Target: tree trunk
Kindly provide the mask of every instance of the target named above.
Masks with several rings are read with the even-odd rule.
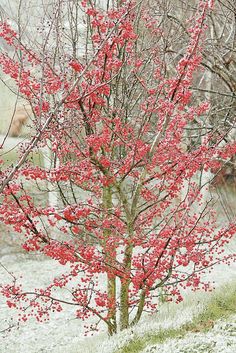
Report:
[[[111,272],[107,271],[107,284],[108,306],[108,335],[112,335],[117,332],[116,309],[116,277],[112,274],[112,270],[115,266],[116,251],[114,247],[106,256],[105,261],[107,266],[111,265]],[[104,187],[103,192],[103,208],[105,216],[109,213],[112,207],[112,191],[111,187]],[[104,229],[103,231],[104,247],[106,244],[106,240],[110,237],[111,233],[111,229]]]
[[[126,274],[126,278],[122,280],[121,284],[120,301],[120,329],[123,330],[129,327],[129,292],[130,280],[131,262],[132,258],[133,246],[128,244],[126,247],[124,257],[124,267]]]
[[[115,333],[117,333],[116,311],[116,279],[115,277],[109,278],[109,276],[108,275],[107,285],[108,297],[109,305],[108,314],[109,318],[108,323],[108,332],[109,336],[111,336]]]
[[[138,323],[140,319],[141,318],[145,303],[146,294],[146,290],[144,289],[143,289],[140,294],[140,296],[137,312],[131,324],[132,325],[134,325]]]

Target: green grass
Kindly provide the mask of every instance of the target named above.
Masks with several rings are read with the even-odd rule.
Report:
[[[230,316],[236,313],[236,283],[230,284],[231,285],[224,286],[218,290],[214,293],[204,309],[201,313],[194,317],[192,321],[176,329],[171,329],[161,330],[157,332],[152,332],[145,335],[141,337],[134,337],[128,344],[121,348],[114,353],[139,353],[144,350],[146,346],[155,344],[162,343],[168,339],[176,338],[180,338],[184,337],[187,333],[192,332],[206,332],[212,328],[214,324],[214,322],[220,319],[226,319]]]
[[[7,151],[1,151],[0,155],[1,155],[0,159],[3,159],[4,166],[6,167],[11,165],[17,162],[18,158],[17,148],[14,148],[14,149]],[[35,152],[29,154],[28,160],[32,162],[34,166],[43,166],[43,157],[42,153]]]
[[[38,182],[38,185],[33,181],[26,181],[28,182],[24,182],[24,188],[27,193],[33,198],[36,205],[41,204],[45,206],[47,205],[48,196],[47,187],[47,183],[45,182]],[[3,161],[3,168],[6,168],[10,166],[14,166],[17,162],[19,160],[19,156],[17,152],[17,148],[15,148],[11,150],[1,151],[1,155],[0,160],[2,157]],[[43,166],[44,164],[42,152],[36,152],[31,152],[28,157],[27,160],[34,166],[44,167]],[[40,191],[38,187],[39,184],[39,187],[45,191]]]

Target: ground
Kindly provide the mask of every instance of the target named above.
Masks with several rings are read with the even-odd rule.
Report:
[[[172,339],[163,344],[150,346],[141,353],[208,353],[232,353],[236,352],[236,316],[233,316],[226,322],[222,320],[218,321],[214,326],[209,332],[201,333],[196,333],[188,334],[186,337],[177,339]]]
[[[84,337],[83,323],[79,320],[75,319],[73,307],[67,307],[63,313],[57,313],[52,316],[50,321],[38,324],[35,320],[31,320],[23,324],[21,324],[19,328],[15,327],[9,332],[2,332],[0,338],[0,353],[49,353],[47,352],[56,353],[64,352],[73,353],[110,353],[115,351],[130,340],[134,334],[138,335],[142,335],[146,332],[173,327],[179,327],[184,323],[191,320],[194,315],[200,312],[208,299],[208,294],[198,293],[186,294],[186,301],[180,305],[171,304],[163,305],[160,311],[151,317],[145,318],[142,321],[132,332],[128,331],[120,334],[110,339],[107,338],[104,330],[93,337]],[[207,333],[194,333],[188,334],[185,338],[170,340],[160,346],[151,346],[144,351],[146,353],[169,352],[180,353],[214,353],[223,352],[232,353],[236,351],[236,319],[233,317],[225,322],[219,322]],[[54,261],[40,258],[35,255],[11,254],[1,256],[1,263],[16,274],[28,274],[22,278],[25,286],[29,288],[39,287],[48,284],[55,273],[59,274],[64,268],[57,265]],[[217,286],[234,279],[236,266],[225,267],[220,265],[209,275],[212,279],[217,278]],[[4,330],[9,324],[16,324],[16,317],[13,311],[8,308],[1,298],[0,307],[0,331]],[[9,281],[10,277],[6,272],[2,266],[0,269],[0,283]]]

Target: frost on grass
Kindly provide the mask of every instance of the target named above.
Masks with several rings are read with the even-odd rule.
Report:
[[[188,334],[185,338],[169,339],[166,343],[150,346],[145,349],[142,353],[204,353],[232,353],[236,352],[236,316],[230,318],[227,322],[219,321],[212,330],[206,333],[196,333]]]
[[[21,322],[19,326],[17,313],[13,309],[9,309],[6,304],[4,298],[0,297],[0,353],[61,353],[67,352],[80,353],[80,344],[89,340],[89,337],[84,337],[84,322],[75,318],[75,308],[67,305],[62,313],[52,313],[50,320],[39,324],[34,318],[30,319],[25,323]],[[18,255],[13,255],[1,257],[1,263],[5,265],[7,269],[15,274],[18,278],[22,275],[21,281],[25,288],[33,288],[41,286],[47,286],[55,275],[60,275],[60,273],[65,271],[64,265],[60,267],[55,261],[43,259],[36,260],[34,256],[30,256]],[[4,269],[0,266],[0,283],[9,282],[10,278]],[[8,326],[13,326],[10,332],[6,331]],[[65,298],[67,293],[62,293]]]
[[[62,313],[54,313],[49,321],[42,323],[38,323],[33,319],[21,324],[18,329],[16,315],[13,310],[8,308],[2,298],[0,298],[0,331],[2,331],[9,325],[17,325],[9,332],[4,332],[0,333],[0,353],[60,353],[64,352],[73,353],[112,353],[129,342],[132,338],[139,337],[148,332],[154,332],[162,329],[177,328],[187,322],[191,321],[192,317],[200,312],[210,299],[210,295],[201,292],[191,293],[187,292],[183,303],[178,304],[166,303],[161,306],[159,312],[150,316],[146,315],[140,323],[135,328],[123,332],[111,338],[108,338],[104,328],[97,334],[93,337],[84,337],[83,322],[75,318],[75,309],[68,305]],[[3,254],[1,261],[8,269],[18,276],[23,275],[21,282],[27,288],[45,286],[51,281],[52,276],[59,275],[61,271],[65,270],[63,265],[61,269],[56,263],[51,260],[36,260],[34,255],[11,254],[7,256]],[[223,346],[218,351],[210,346],[213,352],[234,353],[236,349],[233,345],[235,343],[233,333],[236,327],[229,323],[230,327],[222,323],[222,329],[219,325],[217,347],[218,350],[221,342]],[[223,265],[216,266],[210,274],[206,274],[206,280],[217,281],[217,286],[221,286],[225,282],[229,282],[235,279],[235,275],[236,263],[228,267]],[[202,335],[189,335],[188,342],[193,341],[196,345],[197,353],[201,353],[198,343],[204,342],[204,344],[213,345],[210,339],[203,341],[202,336],[208,337],[210,333]],[[10,278],[8,278],[5,270],[0,267],[0,283],[4,283],[9,282]],[[224,347],[224,337],[226,328],[228,332],[232,330],[231,334],[227,334],[227,340]],[[235,244],[232,244],[227,252],[235,251]],[[194,346],[190,346],[190,351],[185,353],[195,353],[193,349]],[[220,329],[224,333],[220,340]],[[213,332],[212,337],[216,336],[216,331]],[[208,353],[205,347],[203,352]],[[164,353],[161,348],[159,352]],[[173,353],[178,353],[174,349]],[[170,347],[167,352],[170,353]]]
[[[133,328],[133,330],[127,330],[109,339],[104,328],[95,337],[84,337],[84,322],[75,318],[75,308],[67,305],[62,313],[53,313],[49,321],[42,323],[37,323],[33,318],[17,327],[17,313],[7,307],[3,298],[0,298],[0,331],[4,331],[9,324],[14,326],[10,332],[2,332],[0,335],[0,353],[5,353],[6,351],[10,353],[45,353],[49,352],[56,353],[66,352],[71,353],[111,353],[128,342],[131,338],[145,334],[147,332],[174,327],[179,327],[184,323],[191,320],[192,316],[200,311],[202,306],[201,303],[202,294],[196,293],[187,297],[185,302],[178,305],[171,303],[162,305],[159,312],[151,316],[146,315],[140,324]],[[53,275],[60,275],[60,272],[65,270],[62,265],[61,269],[54,261],[42,259],[37,261],[34,257],[13,254],[10,256],[3,256],[1,262],[18,277],[22,275],[21,281],[25,288],[33,288],[41,286],[46,286],[51,280]],[[0,267],[0,282],[4,283],[10,280],[5,270]]]
[[[144,316],[140,323],[132,329],[127,330],[109,339],[101,335],[97,336],[84,347],[83,353],[112,353],[127,344],[133,339],[142,337],[147,333],[154,333],[160,330],[171,329],[176,329],[188,322],[191,322],[192,318],[201,312],[211,298],[211,293],[199,292],[201,291],[193,292],[188,289],[183,292],[184,301],[178,304],[170,303],[166,303],[161,306],[156,314]],[[222,264],[216,265],[210,272],[206,272],[203,276],[204,280],[214,283],[215,288],[221,287],[225,284],[235,280],[236,263],[233,263],[229,266]],[[225,248],[225,253],[229,254],[235,252],[236,246],[236,241],[234,240]],[[236,348],[235,351],[228,351],[232,353],[236,352]],[[161,349],[158,353],[163,353]],[[99,347],[98,351],[95,347]],[[187,353],[195,353],[191,351]],[[174,350],[173,353],[177,353]]]

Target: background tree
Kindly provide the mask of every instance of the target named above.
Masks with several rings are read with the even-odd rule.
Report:
[[[229,0],[221,1],[215,0],[213,9],[208,15],[208,28],[205,33],[205,42],[202,54],[203,58],[202,62],[203,70],[199,70],[192,85],[191,89],[196,91],[195,97],[201,100],[205,96],[207,100],[211,100],[211,109],[208,114],[208,119],[201,122],[207,129],[211,129],[215,131],[216,136],[221,135],[224,141],[224,132],[226,141],[230,140],[235,140],[235,59],[235,47],[236,43],[235,38],[235,12],[236,14],[235,2]],[[158,8],[160,11],[154,9],[155,5],[153,3],[153,12],[155,16],[162,19],[165,32],[169,34],[169,39],[166,43],[166,52],[168,53],[171,70],[175,70],[176,63],[183,54],[184,43],[188,40],[189,36],[187,28],[188,18],[194,13],[196,6],[196,1],[185,2],[181,1],[176,2],[169,0],[170,1],[159,2]],[[231,171],[233,175],[234,165],[231,163]],[[198,122],[195,126],[199,128]],[[193,134],[197,133],[194,130]]]
[[[6,296],[9,307],[19,307],[22,320],[27,320],[28,316],[35,316],[40,321],[52,310],[61,310],[61,303],[75,304],[77,317],[86,319],[92,314],[107,324],[109,335],[139,322],[143,312],[156,310],[160,293],[158,289],[163,288],[169,300],[182,301],[181,288],[187,286],[208,289],[210,284],[201,282],[201,272],[220,261],[229,261],[228,257],[222,257],[222,247],[236,231],[234,223],[217,228],[210,200],[203,202],[198,174],[219,166],[219,160],[228,160],[235,152],[236,146],[233,142],[221,147],[222,136],[215,134],[215,129],[206,129],[203,124],[209,111],[209,104],[190,91],[202,61],[203,39],[207,30],[206,21],[212,3],[208,1],[200,1],[190,22],[186,23],[187,39],[181,43],[181,54],[173,59],[169,52],[169,41],[176,46],[172,38],[172,28],[166,32],[162,16],[158,17],[148,2],[129,1],[100,4],[94,1],[55,1],[44,8],[42,25],[37,26],[38,40],[29,40],[25,26],[17,18],[18,31],[12,29],[6,21],[1,22],[1,38],[14,50],[2,52],[0,58],[1,69],[14,80],[17,93],[31,108],[32,114],[30,118],[31,134],[27,142],[20,146],[18,160],[14,166],[2,169],[0,220],[25,236],[24,250],[40,252],[66,266],[67,272],[47,287],[26,292],[18,282],[1,287],[1,292]],[[39,153],[43,147],[50,151],[51,163],[44,166],[35,165],[30,159],[31,154]],[[45,191],[57,194],[57,201],[53,206],[45,203]],[[194,126],[198,141],[190,142],[188,132]],[[65,300],[60,294],[60,288],[67,287],[71,297]],[[36,201],[33,194],[36,189],[41,197]],[[86,30],[82,34],[79,30],[81,22]],[[162,10],[162,6],[158,3],[157,9]]]

